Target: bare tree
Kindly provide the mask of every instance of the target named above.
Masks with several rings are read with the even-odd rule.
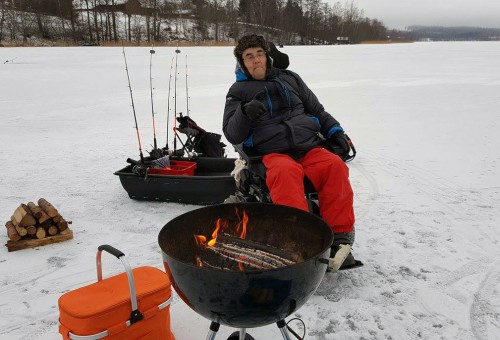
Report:
[[[215,41],[219,41],[219,34],[220,24],[223,17],[223,9],[226,4],[226,0],[208,0],[205,2],[207,2],[209,10],[209,15],[208,19],[212,22],[214,23],[215,27],[214,37]]]
[[[227,2],[227,11],[229,19],[229,28],[230,30],[228,36],[234,38],[238,37],[239,35],[239,28],[237,22],[238,17],[238,13],[237,0],[230,0],[228,1]]]
[[[21,35],[22,33],[23,42],[27,42],[28,39],[34,32],[35,21],[33,15],[30,15],[30,11],[33,11],[31,7],[32,3],[26,2],[28,1],[19,0],[14,3],[13,0],[12,27],[13,27],[11,40],[15,41],[17,34],[17,28],[20,27]]]
[[[94,10],[93,13],[93,15],[95,31],[96,35],[97,44],[101,43],[100,42],[100,35],[99,31],[100,31],[97,18],[97,14]],[[92,4],[94,9],[96,7],[98,3],[97,0],[93,0],[93,2]]]
[[[114,41],[118,41],[117,27],[116,24],[115,0],[111,0],[111,4],[112,8],[111,7],[112,19],[113,37]]]
[[[6,0],[1,0],[0,3],[1,7],[0,20],[0,47],[2,44],[3,35],[4,29],[3,31],[6,14]]]
[[[94,41],[93,34],[92,35],[92,30],[90,18],[90,12],[88,0],[85,0],[87,16],[88,30],[91,43],[92,42]]]

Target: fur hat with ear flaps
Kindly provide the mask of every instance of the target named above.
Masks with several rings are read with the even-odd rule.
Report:
[[[234,55],[240,64],[243,64],[243,59],[242,55],[245,50],[249,48],[253,48],[260,47],[267,53],[269,49],[268,45],[263,36],[252,34],[254,35],[248,35],[244,36],[238,40],[237,44],[234,49]]]
[[[238,40],[237,44],[234,49],[234,54],[239,64],[246,74],[249,75],[248,71],[245,66],[243,60],[243,53],[246,49],[251,48],[260,47],[266,52],[267,66],[268,72],[272,64],[272,61],[269,56],[269,47],[266,41],[263,36],[253,34],[251,35],[247,35],[242,37]]]

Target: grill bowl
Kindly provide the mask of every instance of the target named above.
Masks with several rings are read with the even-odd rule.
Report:
[[[176,291],[183,301],[199,314],[218,323],[237,328],[250,328],[264,326],[284,319],[303,305],[318,287],[325,273],[327,266],[318,260],[328,258],[333,240],[333,234],[329,226],[319,217],[295,208],[272,204],[252,203],[233,203],[208,206],[185,213],[173,219],[162,228],[158,237],[165,269]],[[236,208],[241,214],[244,210],[249,217],[246,239],[265,244],[281,249],[288,249],[300,252],[304,260],[289,266],[273,269],[241,272],[196,266],[196,255],[199,251],[192,235],[206,235],[210,240],[217,218],[227,219],[230,225],[235,225],[240,221],[235,212]]]

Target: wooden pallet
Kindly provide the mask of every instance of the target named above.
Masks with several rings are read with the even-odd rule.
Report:
[[[47,237],[40,239],[23,239],[18,241],[14,241],[8,240],[5,245],[8,249],[9,252],[23,249],[32,248],[49,244],[56,243],[71,239],[73,238],[73,232],[68,228],[63,234],[59,234],[52,236]]]

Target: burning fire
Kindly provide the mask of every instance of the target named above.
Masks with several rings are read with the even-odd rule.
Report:
[[[228,229],[229,225],[227,221],[219,217],[216,222],[215,228],[211,235],[212,239],[207,242],[207,238],[203,235],[194,235],[195,241],[198,247],[205,247],[209,246],[213,247],[216,243],[217,236],[219,232]],[[236,232],[239,233],[239,237],[242,239],[246,239],[246,234],[247,226],[249,218],[245,211],[243,211],[243,217],[241,218],[237,209],[236,210],[236,214],[240,219],[235,228]]]
[[[228,229],[229,225],[228,221],[222,218],[218,218],[215,225],[215,228],[211,235],[211,238],[208,242],[206,237],[203,235],[193,235],[196,243],[199,248],[214,247],[217,241],[217,235],[222,232]],[[239,221],[236,225],[234,229],[241,239],[245,239],[246,237],[247,226],[249,218],[246,212],[247,211],[243,211],[243,215],[241,218],[237,207],[235,210],[236,215],[239,219]],[[196,261],[197,265],[201,267],[202,263],[197,255]],[[240,264],[239,269],[243,271],[243,266]]]
[[[246,258],[245,256],[241,255],[238,258],[238,259],[240,262],[238,263],[238,267],[240,271],[244,271],[244,266],[242,262],[240,261],[244,261]]]
[[[248,216],[244,210],[243,212],[243,216],[240,220],[236,227],[236,232],[239,233],[240,233],[240,237],[241,239],[245,239],[246,238],[246,234],[248,219],[249,219]],[[236,213],[239,218],[239,216],[238,211],[236,208]]]
[[[217,236],[219,232],[219,231],[227,229],[228,225],[227,221],[224,220],[220,218],[218,218],[216,222],[216,226],[214,231],[212,233],[212,238],[211,240],[207,242],[207,238],[203,235],[194,235],[195,241],[198,247],[202,247],[203,248],[209,246],[214,246],[216,242]]]
[[[242,214],[236,209],[236,221],[228,220],[221,218],[216,219],[215,227],[210,236],[198,235],[193,235],[196,243],[198,247],[198,251],[195,255],[196,265],[200,267],[213,268],[232,271],[242,271],[263,270],[279,268],[297,263],[301,258],[301,254],[296,251],[289,249],[282,249],[267,243],[267,241],[257,237],[257,239],[246,239],[249,219],[247,214],[244,210]],[[213,228],[210,224],[207,228]]]

